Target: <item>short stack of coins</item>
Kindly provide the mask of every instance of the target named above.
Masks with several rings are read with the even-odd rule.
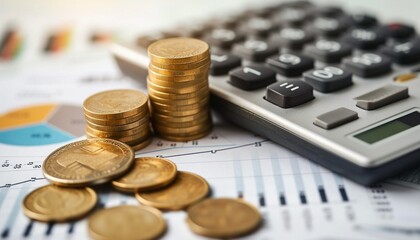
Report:
[[[149,46],[148,51],[150,59],[148,82],[148,90],[152,114],[152,123],[154,132],[164,139],[175,141],[188,141],[197,139],[205,136],[211,131],[212,123],[209,108],[209,96],[210,92],[208,82],[208,71],[210,63],[210,57],[208,44],[200,40],[188,38],[170,38],[157,41]]]
[[[143,93],[135,90],[123,89],[121,90],[113,90],[101,92],[93,95],[86,99],[83,104],[85,116],[87,124],[86,129],[86,136],[96,138],[107,138],[116,140],[124,143],[132,147],[135,152],[145,147],[151,142],[152,136],[150,126],[150,117],[148,105],[148,97]]]

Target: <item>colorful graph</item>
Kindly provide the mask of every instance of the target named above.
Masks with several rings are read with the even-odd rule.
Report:
[[[19,146],[37,146],[58,143],[68,141],[80,136],[84,135],[84,130],[85,122],[82,109],[77,106],[49,104],[31,106],[11,111],[0,116],[0,143]]]

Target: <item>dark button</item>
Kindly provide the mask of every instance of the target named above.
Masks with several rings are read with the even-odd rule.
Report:
[[[366,53],[359,56],[351,57],[343,60],[344,68],[349,71],[358,76],[365,77],[373,77],[381,75],[387,73],[391,71],[391,60],[386,57],[381,55],[370,53]]]
[[[314,99],[312,86],[303,82],[299,80],[292,80],[288,81],[283,81],[277,82],[267,87],[266,95],[265,99],[270,102],[274,104],[283,108],[288,108],[296,106],[307,102]]]
[[[281,75],[288,77],[293,77],[300,76],[304,72],[314,67],[314,63],[313,59],[298,54],[286,53],[282,53],[284,54],[277,55],[270,57],[266,60],[267,65],[274,69]]]
[[[399,64],[410,64],[415,63],[420,61],[420,42],[418,38],[414,40],[402,43],[397,43],[391,46],[386,46],[381,49],[381,52],[386,55],[390,57],[395,62]]]
[[[312,26],[313,26],[312,30],[316,32],[318,34],[324,36],[330,37],[334,37],[338,36],[347,29],[349,25],[349,21],[347,18],[343,17],[339,18],[325,17],[319,17],[315,18]]]
[[[211,56],[210,74],[214,76],[223,75],[227,74],[229,71],[237,67],[241,66],[241,59],[238,57],[231,54],[227,54],[221,53],[220,54],[216,53],[212,53]]]
[[[390,84],[372,91],[355,98],[353,99],[357,101],[356,106],[366,110],[373,110],[378,108],[392,103],[409,97],[408,92],[408,86],[399,86]]]
[[[351,110],[346,108],[341,107],[341,108],[336,109],[320,115],[315,118],[314,124],[319,127],[326,129],[332,129],[355,120],[359,118],[357,112]]]
[[[390,37],[396,39],[406,39],[412,37],[415,33],[416,32],[414,27],[413,26],[400,23],[391,23],[385,26],[388,32]]]
[[[266,67],[253,64],[253,65],[246,66],[235,69],[229,72],[230,78],[230,82],[232,85],[244,90],[252,90],[264,87],[276,81],[275,77],[276,73],[272,70]]]
[[[342,58],[346,57],[352,53],[351,47],[346,44],[343,44],[339,42],[330,40],[321,39],[312,44],[305,46],[304,51],[305,54],[318,60],[323,62],[330,63],[337,63],[341,62]]]
[[[233,44],[240,41],[244,39],[245,38],[241,35],[232,30],[223,28],[215,28],[217,29],[213,29],[210,33],[206,35],[205,40],[211,45],[224,49],[230,49]]]
[[[284,8],[277,13],[273,15],[271,19],[275,24],[283,26],[294,26],[296,27],[302,25],[308,17],[308,14],[304,9],[300,8]]]
[[[374,16],[366,14],[355,14],[351,16],[353,24],[357,27],[360,28],[369,28],[377,25],[377,20]]]
[[[278,47],[260,40],[257,40],[252,39],[248,40],[243,43],[239,43],[235,44],[233,48],[232,53],[241,57],[248,60],[256,62],[264,62],[266,58],[273,55],[278,53],[279,51]]]
[[[241,26],[239,31],[243,32],[247,35],[262,37],[267,37],[269,33],[273,31],[274,30],[276,26],[270,20],[266,18],[255,17],[248,20]]]
[[[269,38],[269,42],[282,47],[294,50],[298,50],[302,49],[303,45],[314,40],[314,36],[310,33],[299,28],[295,28],[288,27],[281,29],[280,32],[274,34]]]
[[[319,14],[323,16],[330,17],[339,17],[339,16],[344,14],[344,12],[341,7],[335,6],[327,6],[320,9],[319,10]]]
[[[374,49],[378,47],[380,45],[384,44],[386,40],[386,32],[379,28],[373,29],[354,28],[356,29],[353,29],[344,36],[343,40],[353,46],[357,48],[365,50]]]
[[[304,81],[310,84],[315,90],[326,93],[332,92],[352,85],[352,74],[337,67],[327,66],[322,69],[318,69],[309,71],[303,74]]]

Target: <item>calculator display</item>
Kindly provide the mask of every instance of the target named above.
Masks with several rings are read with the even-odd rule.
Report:
[[[397,119],[388,122],[378,126],[357,134],[353,136],[369,144],[372,144],[399,133],[414,127],[420,124],[420,113],[416,111],[408,114]]]

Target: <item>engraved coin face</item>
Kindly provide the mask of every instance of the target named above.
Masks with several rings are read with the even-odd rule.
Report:
[[[93,95],[89,97],[84,101],[83,105],[85,114],[92,118],[107,119],[117,119],[140,114],[142,111],[146,111],[147,96],[143,93],[135,90],[123,89],[121,90],[113,90],[101,92]]]
[[[166,224],[160,211],[154,208],[143,206],[134,206],[124,205],[126,206],[121,206],[105,209],[98,211],[91,216],[88,221],[88,229],[90,236],[94,239],[124,239],[128,240],[133,239],[139,240],[140,239],[155,239],[161,235],[166,229]]]
[[[124,173],[129,169],[134,159],[134,152],[129,146],[116,140],[99,138],[90,138],[92,139],[82,140],[68,144],[56,150],[49,155],[44,162],[43,167],[44,176],[51,182],[57,185],[68,186],[83,186],[93,184],[98,184],[103,183]]]
[[[122,191],[130,192],[134,192],[136,190],[142,191],[155,189],[160,188],[169,184],[175,179],[177,172],[176,166],[173,162],[166,159],[153,157],[144,157],[140,158],[135,158],[134,165],[129,172],[122,177],[113,181],[112,184],[114,187]]]
[[[219,199],[206,199],[190,207],[187,212],[188,216],[187,222],[192,231],[198,234],[210,237],[221,238],[232,238],[242,236],[253,231],[260,225],[261,219],[260,214],[256,208],[243,200],[237,199],[221,198]]]
[[[156,62],[160,62],[164,64],[177,63],[187,63],[192,62],[199,61],[203,59],[209,55],[209,47],[207,43],[203,41],[197,39],[187,38],[169,38],[157,41],[150,45],[148,49],[149,55],[152,61]]]
[[[23,208],[24,214],[30,218],[40,221],[58,221],[58,222],[71,220],[81,218],[89,212],[95,207],[97,200],[97,196],[93,189],[87,187],[81,188],[65,188],[53,185],[48,185],[37,189],[28,194],[23,201]]]
[[[170,185],[165,188],[154,191],[148,192],[137,192],[136,197],[140,203],[161,209],[170,210],[178,210],[183,209],[196,202],[204,198],[208,195],[209,189],[208,183],[201,177],[195,174],[188,172],[178,172],[175,181]]]

